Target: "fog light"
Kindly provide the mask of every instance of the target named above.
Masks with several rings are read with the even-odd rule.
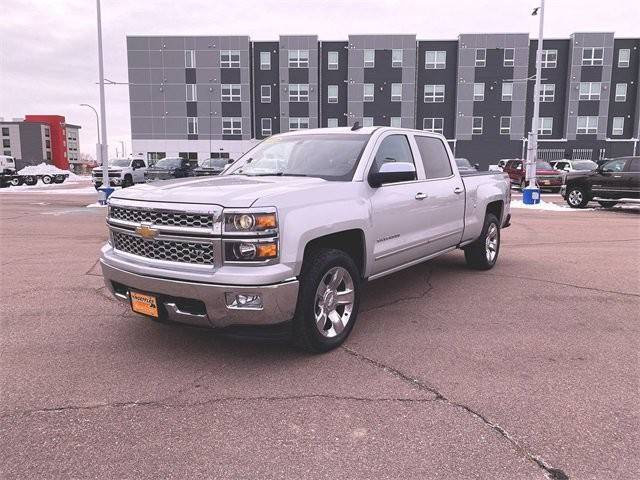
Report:
[[[227,308],[234,309],[244,309],[261,310],[263,307],[263,302],[261,294],[243,294],[231,293],[227,292],[225,296]]]

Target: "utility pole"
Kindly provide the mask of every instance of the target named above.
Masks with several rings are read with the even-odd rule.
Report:
[[[97,16],[98,50],[99,74],[100,107],[101,127],[101,152],[102,162],[103,182],[102,189],[104,189],[104,198],[105,204],[108,197],[110,186],[108,172],[108,140],[106,124],[105,92],[104,87],[104,73],[103,58],[102,37],[101,14],[101,9],[100,0],[96,0]]]
[[[539,15],[539,30],[536,57],[536,74],[534,92],[534,108],[531,129],[527,150],[527,159],[526,178],[528,185],[525,190],[529,190],[529,192],[523,191],[523,203],[534,204],[539,203],[540,193],[536,180],[536,166],[538,142],[539,120],[540,94],[542,66],[543,35],[544,19],[544,0],[540,0],[541,2],[540,7],[534,9],[532,15]]]

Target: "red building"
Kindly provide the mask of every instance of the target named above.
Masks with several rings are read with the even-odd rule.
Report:
[[[64,170],[69,170],[66,124],[65,117],[57,115],[26,115],[24,121],[28,123],[43,123],[48,125],[50,130],[50,136],[52,159],[52,163],[57,167]]]

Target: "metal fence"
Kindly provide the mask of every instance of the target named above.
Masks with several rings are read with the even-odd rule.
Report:
[[[593,150],[594,149],[582,148],[574,148],[572,154],[572,159],[575,160],[592,160]]]
[[[565,149],[538,149],[537,154],[537,159],[547,161],[560,160],[565,158]]]

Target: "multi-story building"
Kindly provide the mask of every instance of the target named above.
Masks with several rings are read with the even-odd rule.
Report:
[[[129,36],[127,40],[133,151],[153,159],[177,154],[188,158],[237,157],[260,140],[277,133],[308,128],[362,125],[402,126],[443,133],[457,156],[465,157],[485,167],[501,158],[523,157],[532,116],[537,42],[524,33],[504,34],[461,34],[457,40],[418,40],[415,35],[350,35],[347,40],[323,41],[314,35],[282,36],[276,41],[252,41],[246,36]],[[538,155],[542,158],[599,158],[639,153],[640,99],[637,86],[640,75],[640,39],[615,39],[613,33],[575,33],[568,39],[544,40]]]

